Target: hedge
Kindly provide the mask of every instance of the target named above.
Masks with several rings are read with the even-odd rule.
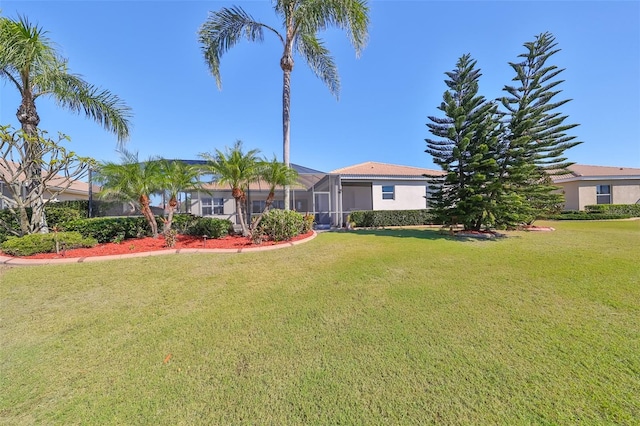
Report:
[[[591,205],[585,206],[585,211],[590,214],[597,213],[607,214],[628,215],[632,217],[640,217],[640,204],[601,204],[599,205]]]
[[[424,209],[420,210],[395,210],[373,211],[355,211],[351,212],[348,219],[351,224],[356,227],[371,227],[402,226],[427,225],[436,223],[436,216],[429,210]]]
[[[580,211],[568,211],[557,215],[551,215],[545,218],[547,219],[554,220],[605,220],[624,219],[631,218],[631,215],[618,214],[598,213],[592,213]]]
[[[92,238],[84,238],[79,232],[57,232],[59,233],[36,234],[32,234],[21,237],[10,237],[0,245],[1,250],[9,255],[18,256],[27,256],[39,253],[47,253],[56,252],[60,250],[84,247],[94,247],[98,242]]]

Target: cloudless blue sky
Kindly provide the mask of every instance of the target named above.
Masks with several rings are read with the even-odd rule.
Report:
[[[371,0],[369,43],[358,60],[345,34],[335,29],[321,34],[337,63],[342,86],[338,102],[298,56],[292,76],[291,162],[326,171],[371,160],[434,169],[424,139],[430,137],[426,125],[428,115],[443,116],[437,108],[445,90],[444,73],[453,69],[459,56],[469,52],[483,71],[479,90],[487,99],[498,98],[515,74],[507,63],[517,61],[524,44],[547,30],[555,36],[561,50],[550,62],[564,69],[561,99],[573,99],[559,110],[570,118],[566,122],[581,124],[569,133],[585,143],[567,152],[570,160],[583,164],[640,167],[640,1],[489,1],[395,1]],[[1,1],[2,15],[13,18],[23,15],[47,30],[74,73],[122,97],[133,110],[132,131],[127,148],[140,153],[141,160],[153,155],[169,158],[198,158],[198,154],[231,145],[240,138],[248,149],[259,148],[266,156],[282,158],[281,94],[282,76],[279,63],[282,47],[275,37],[266,33],[264,44],[243,41],[221,58],[222,91],[218,90],[202,57],[196,33],[209,12],[225,6],[240,5],[257,19],[280,28],[270,1]],[[69,147],[84,156],[117,161],[116,138],[94,122],[57,107],[52,99],[40,98],[37,103],[42,128],[53,134],[62,131],[72,138]],[[15,87],[0,82],[0,123],[19,126],[15,113],[20,101]]]

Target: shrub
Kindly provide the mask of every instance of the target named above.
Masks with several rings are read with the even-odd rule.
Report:
[[[233,226],[230,220],[224,219],[205,217],[194,217],[195,220],[187,228],[185,233],[189,235],[202,236],[206,235],[207,237],[216,239],[228,235]]]
[[[173,215],[172,225],[172,229],[175,229],[178,234],[188,234],[188,230],[198,221],[199,217],[193,215],[189,213],[181,213]],[[160,220],[158,220],[158,223],[163,222]]]
[[[86,214],[83,216],[76,208],[57,206],[57,203],[55,207],[51,206],[47,206],[45,209],[45,214],[48,226],[52,228],[56,226],[63,227],[66,222],[68,222],[81,219],[86,216]]]
[[[434,224],[437,223],[435,215],[429,210],[424,209],[420,210],[399,210],[377,211],[354,211],[350,213],[348,221],[358,227],[373,227],[396,226],[408,226]]]
[[[77,220],[65,223],[63,227],[65,231],[76,231],[86,237],[90,237],[94,238],[101,243],[111,242],[117,239],[123,239],[136,238],[150,235],[151,231],[145,218],[140,216],[134,216],[130,217],[111,217],[84,219]]]
[[[301,232],[302,234],[306,234],[307,233],[313,229],[314,221],[314,215],[312,214],[308,213],[303,216],[303,227]]]
[[[92,238],[84,238],[79,232],[56,232],[58,233],[36,234],[26,235],[22,237],[11,237],[1,244],[0,247],[5,253],[16,256],[28,256],[34,254],[55,252],[59,249],[69,249],[83,247],[94,247],[98,242]]]
[[[283,241],[288,240],[300,234],[305,229],[305,219],[303,215],[297,212],[290,210],[290,211],[275,209],[270,211],[263,216],[258,228],[253,231],[254,238],[260,237],[275,241]]]
[[[585,206],[585,211],[590,214],[596,213],[609,214],[628,215],[632,217],[640,217],[640,204],[601,204],[599,205],[591,205]]]
[[[551,215],[546,218],[553,220],[605,220],[622,219],[626,219],[632,217],[631,215],[616,214],[598,213],[590,213],[579,211],[567,211],[569,212],[564,212],[558,215]]]

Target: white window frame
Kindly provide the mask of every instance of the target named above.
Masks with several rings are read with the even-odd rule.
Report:
[[[224,198],[219,197],[216,197],[212,198],[212,214],[215,215],[223,215],[224,213]]]
[[[395,185],[384,185],[381,187],[382,191],[382,199],[385,200],[394,200],[395,198]],[[390,190],[388,189],[391,188]]]
[[[612,204],[612,186],[609,184],[605,185],[596,185],[596,204]],[[607,189],[605,192],[605,188]]]
[[[204,216],[211,216],[213,213],[213,198],[211,197],[205,197],[200,199],[201,209],[201,215]]]

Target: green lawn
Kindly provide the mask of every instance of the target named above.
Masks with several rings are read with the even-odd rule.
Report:
[[[0,269],[0,424],[364,424],[636,424],[640,419],[640,221],[554,223],[556,233],[517,233],[498,241],[455,240],[428,229],[323,233],[310,243],[275,251],[227,255],[187,254],[83,264]]]

